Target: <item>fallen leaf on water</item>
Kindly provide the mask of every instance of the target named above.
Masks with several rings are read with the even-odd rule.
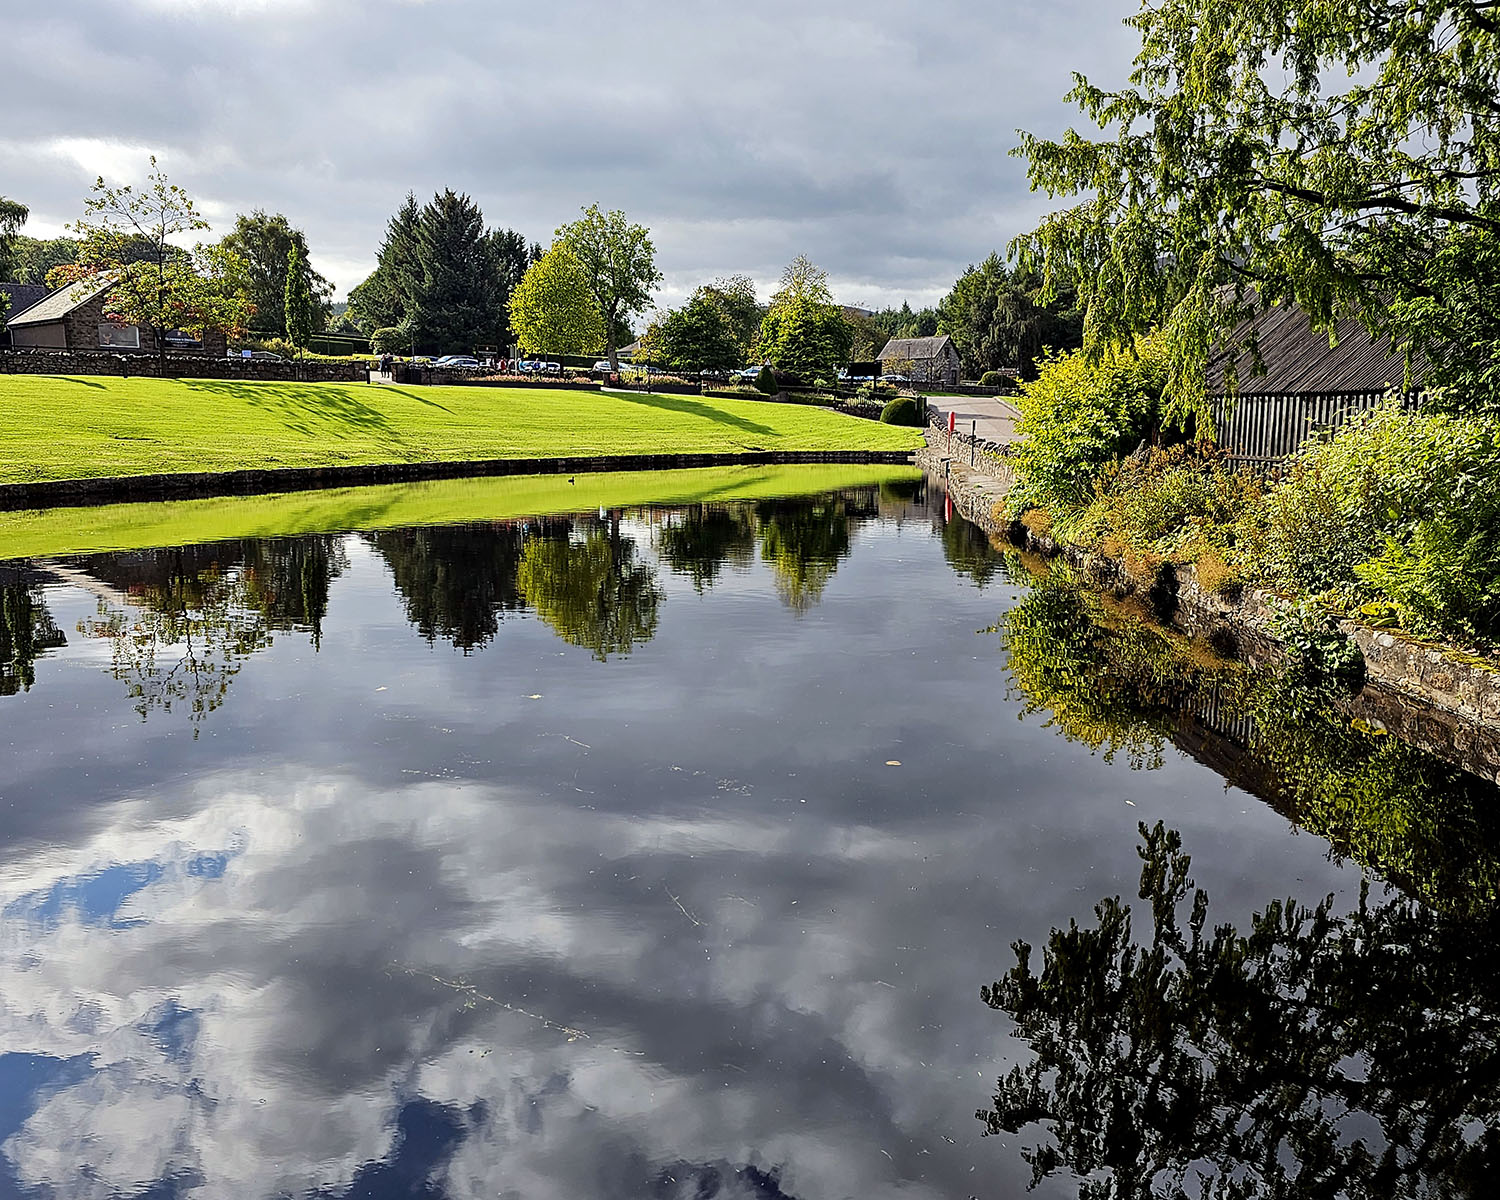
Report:
[[[531,694],[526,697],[527,699],[532,700],[536,700],[542,698],[541,694]]]
[[[389,689],[385,686],[380,686],[375,689],[376,692],[382,692]]]
[[[894,767],[902,765],[900,760],[891,759],[893,760],[887,760],[885,765]]]

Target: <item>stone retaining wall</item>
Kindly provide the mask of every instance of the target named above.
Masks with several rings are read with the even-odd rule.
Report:
[[[740,453],[677,453],[419,462],[168,474],[61,480],[0,485],[0,511],[41,507],[268,493],[369,484],[484,476],[679,469],[700,467],[842,463],[909,465],[913,458],[908,451],[759,451]]]
[[[958,431],[948,434],[945,417],[934,417],[923,432],[929,452],[940,463],[943,458],[948,458],[973,470],[982,470],[995,479],[1002,481],[1007,488],[1015,479],[1008,446]]]
[[[300,364],[254,359],[168,354],[165,377],[234,380],[336,382],[365,382],[368,378],[368,367],[362,362],[336,363],[311,361]],[[83,375],[157,377],[162,375],[157,357],[151,354],[92,351],[67,351],[4,349],[0,351],[0,374]]]
[[[1139,597],[1168,625],[1233,653],[1254,665],[1264,665],[1286,653],[1271,624],[1279,598],[1260,588],[1247,588],[1230,599],[1199,586],[1193,566],[1169,566],[1151,580],[1133,575],[1123,562],[1072,546],[1007,519],[1001,506],[1012,477],[1008,468],[1004,478],[971,469],[947,453],[946,431],[936,439],[929,430],[929,446],[918,454],[918,462],[951,497],[956,511],[993,537],[1069,563],[1102,590]],[[1451,649],[1411,641],[1397,634],[1345,621],[1340,626],[1365,655],[1366,686],[1350,711],[1379,721],[1393,733],[1479,775],[1500,781],[1500,671],[1460,660]]]

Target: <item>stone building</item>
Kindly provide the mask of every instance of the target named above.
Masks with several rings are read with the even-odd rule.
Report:
[[[153,353],[157,350],[151,330],[107,319],[105,310],[112,279],[91,277],[50,293],[22,310],[13,309],[5,322],[12,348]],[[228,353],[225,334],[209,330],[202,339],[180,331],[169,331],[164,338],[171,353],[189,353],[220,357]]]
[[[961,368],[960,357],[947,334],[930,337],[889,340],[879,355],[883,374],[907,374],[913,382],[943,385],[955,385],[959,382]]]

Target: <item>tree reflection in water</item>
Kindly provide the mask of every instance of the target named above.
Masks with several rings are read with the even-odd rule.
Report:
[[[516,578],[526,532],[520,524],[500,524],[404,529],[368,535],[368,540],[389,566],[409,620],[430,644],[441,637],[465,653],[484,646],[497,635],[501,614],[524,606]],[[566,536],[568,523],[554,522],[553,536]]]
[[[57,628],[35,581],[28,573],[11,568],[0,569],[0,696],[8,696],[29,690],[35,680],[34,662],[46,650],[64,646],[65,635]]]
[[[850,518],[845,497],[830,496],[812,500],[777,500],[763,502],[756,506],[762,557],[772,568],[778,592],[785,603],[795,611],[805,611],[818,602],[840,559],[848,555],[850,548]]]
[[[1337,913],[1330,897],[1314,907],[1276,900],[1254,917],[1247,931],[1208,923],[1209,897],[1193,885],[1178,834],[1160,825],[1143,833],[1140,898],[1149,903],[1153,930],[1148,946],[1132,941],[1131,910],[1116,897],[1098,903],[1093,926],[1053,930],[1035,971],[1028,944],[1016,943],[1017,964],[981,994],[985,1003],[1008,1014],[1035,1057],[1000,1079],[991,1107],[976,1114],[988,1133],[1041,1134],[1023,1153],[1037,1182],[1065,1170],[1077,1177],[1084,1200],[1304,1198],[1490,1197],[1500,1174],[1500,961],[1494,920],[1455,919],[1408,896],[1373,905],[1365,888],[1353,912]]]
[[[336,538],[324,536],[284,540],[233,542],[207,546],[93,555],[72,564],[78,577],[94,581],[98,603],[95,617],[79,622],[79,634],[110,641],[112,674],[126,683],[137,712],[145,719],[151,711],[186,711],[194,725],[223,703],[231,680],[250,656],[271,645],[273,630],[306,630],[318,645],[331,579],[343,569],[345,560]]]
[[[945,559],[956,573],[971,580],[981,590],[997,576],[1007,578],[1005,555],[995,547],[986,533],[976,525],[961,517],[949,514],[940,507],[934,510],[933,522],[938,532]]]
[[[700,594],[713,584],[726,566],[747,567],[752,563],[755,544],[755,527],[752,507],[747,504],[702,504],[678,512],[658,531],[656,547],[659,554],[672,570],[690,579]]]
[[[522,595],[541,618],[569,643],[589,649],[597,660],[606,661],[610,654],[627,655],[636,644],[649,641],[656,631],[662,592],[650,567],[637,561],[635,540],[621,533],[617,516],[586,530],[581,538],[529,538],[524,545],[516,578]]]

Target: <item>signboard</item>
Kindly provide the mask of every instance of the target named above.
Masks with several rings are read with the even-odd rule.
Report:
[[[878,360],[867,362],[850,362],[848,369],[849,377],[854,379],[869,378],[878,378],[881,374],[882,363]]]

